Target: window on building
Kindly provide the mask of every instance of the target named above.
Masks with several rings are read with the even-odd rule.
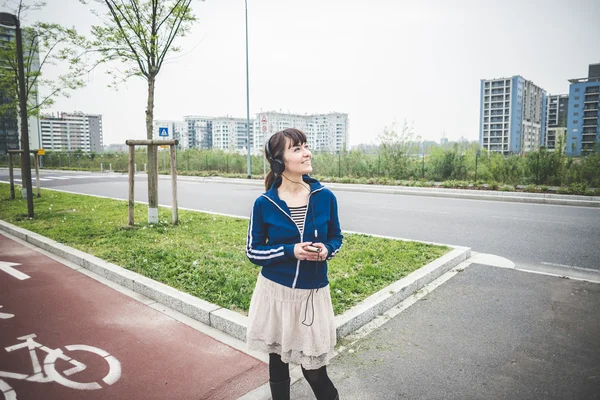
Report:
[[[574,107],[575,108],[579,108],[579,104],[575,104]]]
[[[579,121],[577,120],[573,120],[573,121],[574,124],[578,124]]]
[[[580,88],[575,88],[574,90],[575,92],[579,92],[580,90]]]

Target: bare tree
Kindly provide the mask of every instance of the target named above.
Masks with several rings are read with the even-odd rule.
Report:
[[[154,96],[156,79],[168,54],[178,52],[181,48],[174,46],[174,41],[188,33],[196,19],[191,10],[191,0],[95,0],[93,1],[106,7],[104,15],[96,11],[92,11],[102,19],[104,24],[92,27],[93,42],[91,47],[100,54],[103,62],[118,61],[125,65],[125,70],[113,69],[109,71],[113,78],[113,86],[117,86],[131,77],[140,77],[147,80],[146,136],[151,141],[153,134]],[[148,178],[149,222],[153,222],[150,212],[157,212],[158,203],[157,192],[158,177],[157,172],[157,149],[153,146],[148,147]],[[92,0],[80,0],[86,5]]]

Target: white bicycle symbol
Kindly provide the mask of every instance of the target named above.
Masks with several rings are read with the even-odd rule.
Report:
[[[87,368],[86,365],[65,355],[60,348],[55,349],[51,349],[33,340],[37,335],[31,334],[16,339],[25,341],[5,348],[8,353],[23,348],[28,348],[33,368],[33,374],[29,375],[4,371],[0,371],[0,391],[6,400],[17,400],[17,395],[13,388],[1,378],[9,379],[23,380],[42,383],[55,382],[67,387],[80,390],[94,390],[103,388],[98,382],[81,383],[66,378]],[[84,345],[68,345],[63,347],[68,351],[87,351],[98,355],[103,358],[109,364],[109,372],[102,380],[105,385],[111,385],[118,381],[121,375],[121,364],[116,358],[105,351],[92,346]],[[58,372],[56,368],[55,363],[59,358],[70,363],[75,366],[62,372],[65,376]],[[47,353],[42,368],[37,355],[36,348]]]

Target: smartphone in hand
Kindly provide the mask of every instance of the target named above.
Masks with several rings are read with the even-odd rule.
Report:
[[[319,247],[317,247],[309,245],[307,246],[305,246],[304,249],[305,250],[309,252],[313,252],[317,253],[321,252],[322,249]]]

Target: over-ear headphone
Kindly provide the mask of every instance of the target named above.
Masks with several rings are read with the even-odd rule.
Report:
[[[270,150],[270,143],[272,136],[271,136],[268,141],[266,147],[266,151],[270,165],[272,171],[277,174],[281,174],[283,173],[285,169],[285,165],[283,161],[279,159],[275,159],[272,155],[271,151]]]

